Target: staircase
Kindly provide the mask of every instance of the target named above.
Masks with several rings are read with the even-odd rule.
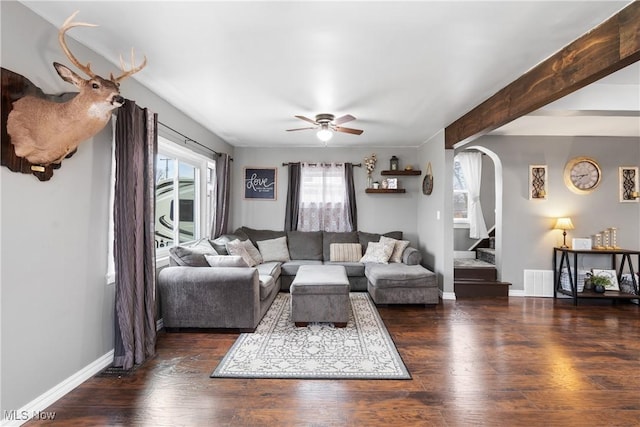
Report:
[[[457,299],[472,298],[497,297],[508,297],[510,283],[497,281],[497,270],[495,266],[495,249],[489,247],[489,239],[484,239],[487,243],[479,242],[473,246],[475,257],[467,258],[458,258],[454,259],[454,291]]]

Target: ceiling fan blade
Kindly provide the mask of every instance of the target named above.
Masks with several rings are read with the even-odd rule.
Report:
[[[291,131],[308,130],[315,129],[318,127],[303,127],[305,128],[300,128],[288,129],[285,131]]]
[[[315,121],[304,116],[296,115],[295,117],[302,120],[306,121],[312,124],[316,125],[319,124]]]
[[[355,120],[356,118],[349,114],[348,114],[334,120],[333,122],[335,125],[339,125],[347,122]]]
[[[338,132],[342,132],[352,134],[359,135],[363,133],[363,130],[336,126],[335,129]]]

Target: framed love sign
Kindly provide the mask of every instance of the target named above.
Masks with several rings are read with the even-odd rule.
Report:
[[[246,167],[244,170],[244,199],[270,200],[276,200],[277,196],[277,168],[254,168]]]

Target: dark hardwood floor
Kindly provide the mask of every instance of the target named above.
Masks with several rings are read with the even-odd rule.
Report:
[[[586,302],[574,307],[570,301],[538,298],[504,298],[500,299],[445,301],[436,307],[394,306],[378,308],[412,376],[413,380],[276,380],[210,379],[210,374],[239,335],[232,333],[159,333],[157,355],[129,376],[92,378],[47,409],[56,413],[56,424],[68,426],[106,425],[135,426],[345,426],[640,426],[640,306],[628,303],[612,304],[608,301]],[[44,421],[34,421],[27,425],[42,425]]]

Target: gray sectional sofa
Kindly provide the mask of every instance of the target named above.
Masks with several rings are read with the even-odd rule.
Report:
[[[195,247],[172,247],[170,266],[161,270],[158,276],[158,286],[164,326],[170,328],[230,328],[244,330],[254,330],[279,292],[288,290],[301,265],[335,264],[345,266],[351,291],[368,291],[377,304],[437,304],[439,296],[435,274],[420,265],[422,258],[418,250],[409,246],[401,252],[401,262],[391,263],[382,263],[347,261],[332,261],[332,243],[361,245],[363,255],[370,242],[378,242],[382,236],[402,241],[402,232],[380,234],[361,232],[317,232],[258,230],[247,227],[241,227],[232,233],[211,241],[202,241]],[[212,255],[227,255],[228,243],[237,239],[241,241],[250,240],[256,248],[274,239],[285,240],[288,253],[276,255],[253,267],[228,267],[227,258]],[[222,263],[218,266],[212,267],[211,262]]]

